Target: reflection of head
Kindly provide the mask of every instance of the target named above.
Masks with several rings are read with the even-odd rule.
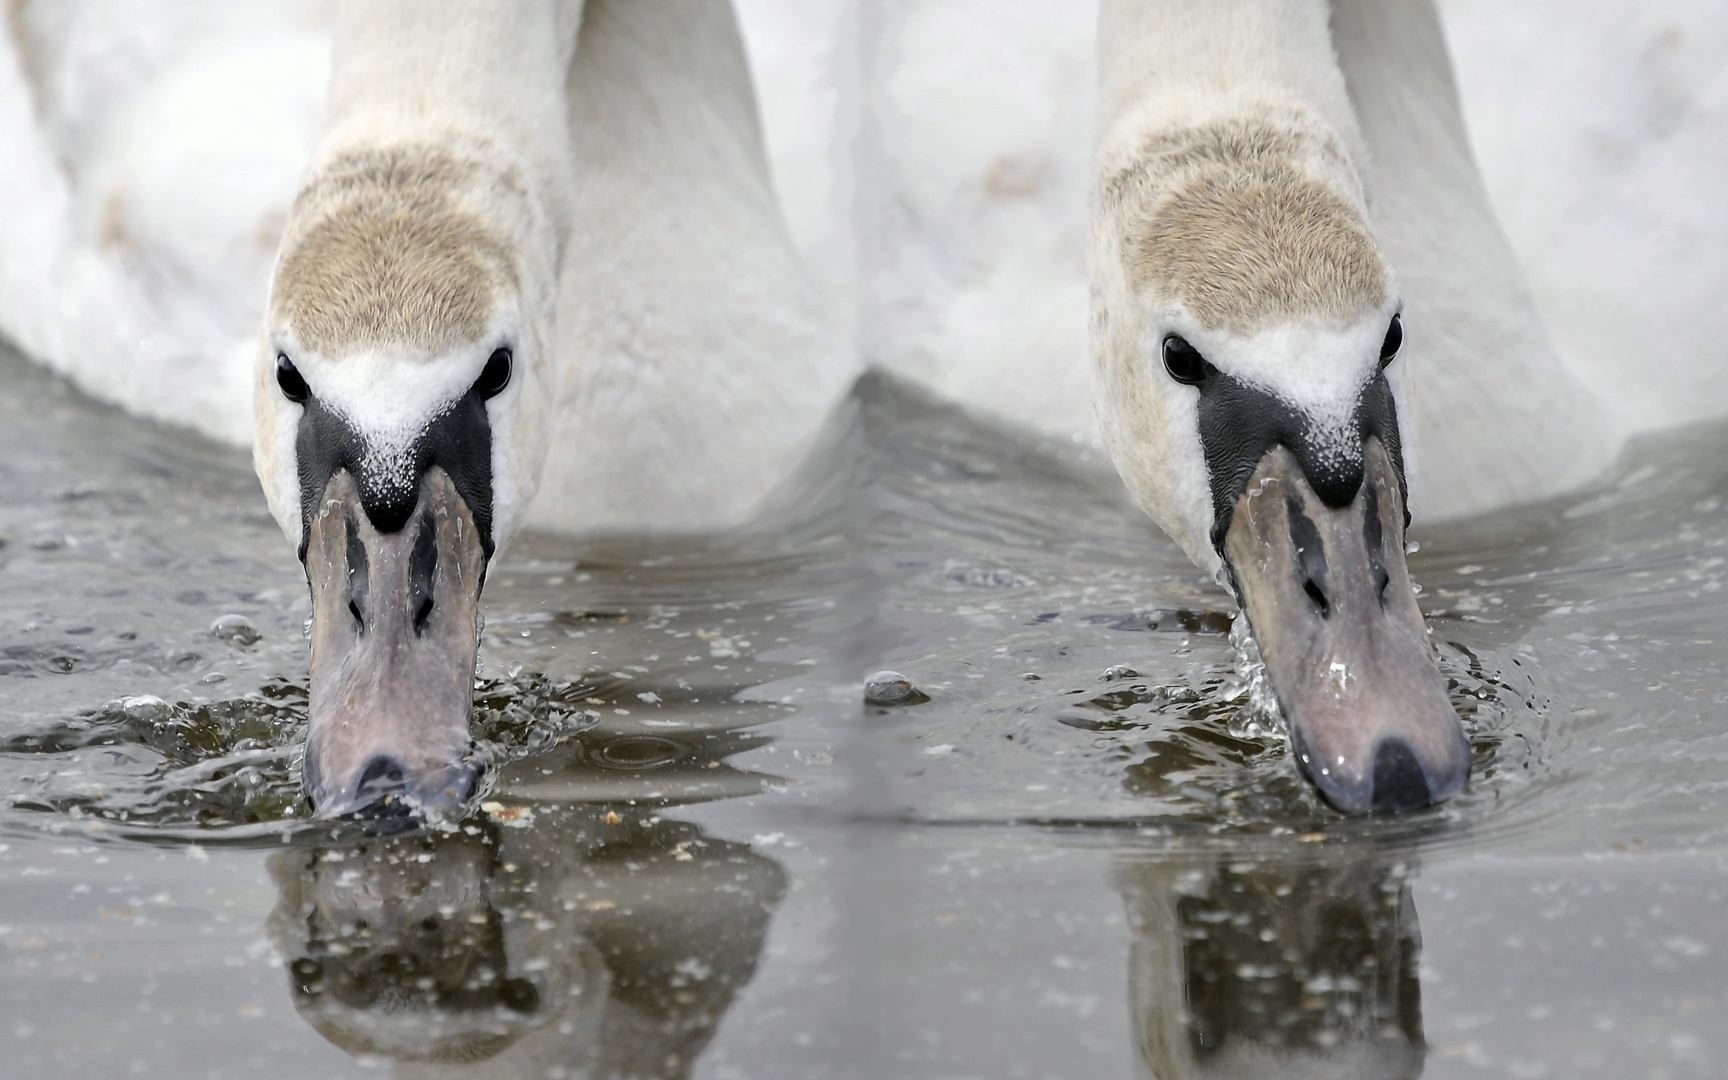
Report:
[[[582,964],[557,972],[538,964],[531,973],[511,965],[503,918],[488,893],[496,856],[489,846],[466,836],[435,843],[426,838],[387,841],[356,850],[283,854],[271,865],[283,898],[272,920],[278,944],[287,952],[296,1008],[317,1031],[349,1053],[385,1055],[402,1061],[465,1062],[491,1058],[545,1019],[545,1008],[560,994],[581,993],[581,984],[569,985],[568,975],[582,975]]]
[[[1142,1064],[1158,1080],[1194,1077],[1356,1077],[1390,1080],[1420,1076],[1424,1054],[1417,964],[1421,943],[1406,870],[1401,866],[1361,863],[1340,866],[1241,864],[1188,868],[1151,864],[1130,869],[1121,877],[1134,935],[1130,964],[1130,993]]]
[[[282,898],[271,918],[272,935],[288,964],[297,1010],[324,1037],[350,1053],[385,1056],[402,1063],[399,1074],[476,1076],[685,1077],[736,993],[752,976],[771,912],[785,889],[783,871],[745,846],[705,839],[695,827],[673,821],[608,826],[587,814],[564,822],[543,813],[534,828],[389,839],[354,850],[284,853],[271,862]]]

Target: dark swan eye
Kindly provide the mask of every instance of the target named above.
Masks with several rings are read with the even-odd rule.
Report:
[[[1182,337],[1172,334],[1164,338],[1162,348],[1164,367],[1172,379],[1186,385],[1197,385],[1206,379],[1211,367],[1194,347]]]
[[[309,388],[303,377],[285,354],[278,354],[277,360],[276,377],[279,388],[288,400],[295,403],[304,403],[310,396]]]
[[[1401,319],[1401,315],[1394,315],[1382,345],[1380,353],[1380,363],[1383,368],[1388,365],[1397,357],[1403,342],[1403,333]]]
[[[512,370],[512,351],[506,347],[500,347],[492,353],[475,384],[473,389],[483,398],[491,398],[504,390],[510,381]]]

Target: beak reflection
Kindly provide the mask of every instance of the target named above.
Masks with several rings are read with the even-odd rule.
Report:
[[[1370,437],[1365,444],[1363,480],[1352,504],[1336,509],[1324,505],[1290,450],[1277,445],[1264,456],[1234,507],[1223,548],[1304,773],[1335,808],[1353,814],[1415,809],[1447,798],[1464,787],[1470,764],[1469,748],[1433,656],[1405,565],[1402,494],[1396,470],[1379,438]]]
[[[317,813],[407,821],[410,810],[432,818],[455,815],[476,787],[480,766],[467,758],[471,745],[468,725],[477,655],[477,613],[485,563],[484,549],[471,512],[442,468],[432,467],[419,481],[418,502],[403,529],[379,533],[363,510],[357,485],[346,469],[333,475],[310,525],[305,561],[313,599],[309,736],[304,762],[304,785]]]

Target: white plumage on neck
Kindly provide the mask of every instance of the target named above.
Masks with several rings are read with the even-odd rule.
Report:
[[[1179,0],[1102,0],[1099,9],[1099,76],[1098,107],[1100,148],[1122,146],[1150,132],[1182,124],[1196,124],[1267,108],[1307,113],[1355,150],[1358,145],[1352,108],[1334,58],[1326,0],[1233,0],[1227,3],[1186,3]]]

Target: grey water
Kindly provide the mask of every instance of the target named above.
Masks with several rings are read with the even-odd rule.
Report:
[[[0,1077],[1251,1077],[1722,1077],[1728,1064],[1728,426],[1685,429],[1634,443],[1612,476],[1585,493],[1464,523],[1413,528],[1412,576],[1476,757],[1470,790],[1442,808],[1401,818],[1347,821],[1304,786],[1236,660],[1230,601],[1127,503],[1107,464],[1082,447],[1017,438],[878,377],[865,380],[799,483],[757,528],[706,539],[524,537],[491,569],[474,718],[491,786],[466,822],[388,839],[308,818],[295,786],[305,711],[305,578],[265,508],[245,455],[119,415],[5,351],[0,376]],[[865,675],[896,670],[928,701],[866,707]]]

